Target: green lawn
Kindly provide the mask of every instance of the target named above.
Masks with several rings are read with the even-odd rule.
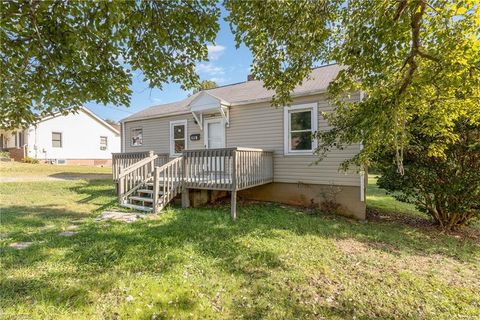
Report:
[[[57,174],[111,174],[111,167],[80,166],[76,165],[67,165],[33,164],[17,162],[4,162],[0,161],[0,177],[5,176],[54,176]]]
[[[206,318],[225,319],[369,319],[374,318],[475,319],[480,317],[480,248],[478,239],[440,233],[429,228],[420,229],[390,221],[358,222],[334,216],[282,206],[266,204],[239,204],[239,220],[231,222],[228,206],[222,206],[187,210],[171,208],[158,217],[129,224],[114,222],[95,222],[94,218],[103,210],[115,206],[113,186],[109,180],[0,183],[0,258],[0,318],[26,319],[202,319]],[[72,220],[80,224],[77,234],[71,237],[59,237],[58,233],[70,225]],[[11,242],[34,241],[34,246],[18,251],[8,247]],[[375,206],[388,205],[391,200],[382,199],[380,190],[375,190]]]
[[[368,182],[367,203],[370,208],[384,212],[394,212],[417,216],[421,216],[422,214],[416,210],[414,205],[400,202],[396,200],[392,197],[386,194],[386,190],[379,188],[376,184],[377,176],[373,175],[369,175]]]

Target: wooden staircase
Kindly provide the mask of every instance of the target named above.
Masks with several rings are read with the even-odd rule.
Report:
[[[118,183],[119,202],[121,206],[137,210],[148,212],[157,212],[163,209],[181,190],[183,183],[182,168],[183,158],[181,157],[174,159],[159,167],[153,165],[158,155],[152,155],[149,157],[141,160],[125,169],[120,171]]]
[[[154,210],[153,201],[154,203],[153,188],[153,182],[146,182],[146,183],[129,196],[127,196],[125,202],[121,206],[129,208],[136,210],[148,212],[152,212]],[[163,195],[163,191],[159,191],[160,195]]]

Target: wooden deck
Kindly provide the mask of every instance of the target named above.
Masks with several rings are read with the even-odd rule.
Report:
[[[117,184],[117,188],[120,204],[125,204],[131,197],[135,200],[144,199],[144,204],[152,202],[152,210],[158,212],[179,193],[182,193],[182,203],[184,207],[188,207],[189,189],[223,190],[231,192],[232,217],[236,219],[236,197],[237,191],[273,182],[273,152],[266,151],[259,149],[234,147],[230,148],[194,150],[184,150],[182,156],[169,161],[167,154],[155,154],[151,151],[146,153],[132,153],[114,154],[113,163],[113,177]],[[152,186],[152,190],[144,193],[152,195],[151,199],[136,195],[148,183]]]

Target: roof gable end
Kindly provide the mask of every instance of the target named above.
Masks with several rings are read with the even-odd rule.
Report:
[[[119,135],[120,134],[119,130],[118,130],[101,118],[87,108],[83,106],[78,109],[78,112],[83,112],[87,115],[95,120],[104,126],[108,129]],[[65,116],[59,112],[53,115],[47,116],[41,119],[38,123],[50,120],[51,119],[63,116]],[[76,112],[71,112],[68,114],[73,114]]]
[[[214,109],[220,108],[221,105],[228,106],[230,105],[230,103],[206,91],[201,91],[187,106],[192,112],[196,112]]]

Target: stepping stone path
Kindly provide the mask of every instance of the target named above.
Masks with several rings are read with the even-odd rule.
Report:
[[[76,225],[81,224],[85,222],[85,219],[77,219],[79,220],[74,220],[70,221],[70,223]]]
[[[17,250],[21,250],[27,248],[33,244],[33,242],[15,242],[10,244],[9,247]]]
[[[77,229],[80,227],[77,225],[71,225],[67,227],[66,230],[68,231],[72,231]]]
[[[138,219],[142,219],[146,217],[145,215],[136,213],[117,212],[113,211],[106,211],[102,213],[102,215],[96,218],[96,221],[101,221],[112,220],[119,221],[127,223],[131,223],[137,221]]]
[[[70,237],[76,234],[75,232],[67,231],[59,233],[59,236],[66,237]]]
[[[48,231],[54,229],[55,229],[55,225],[47,225],[40,227],[39,230],[42,231]]]

